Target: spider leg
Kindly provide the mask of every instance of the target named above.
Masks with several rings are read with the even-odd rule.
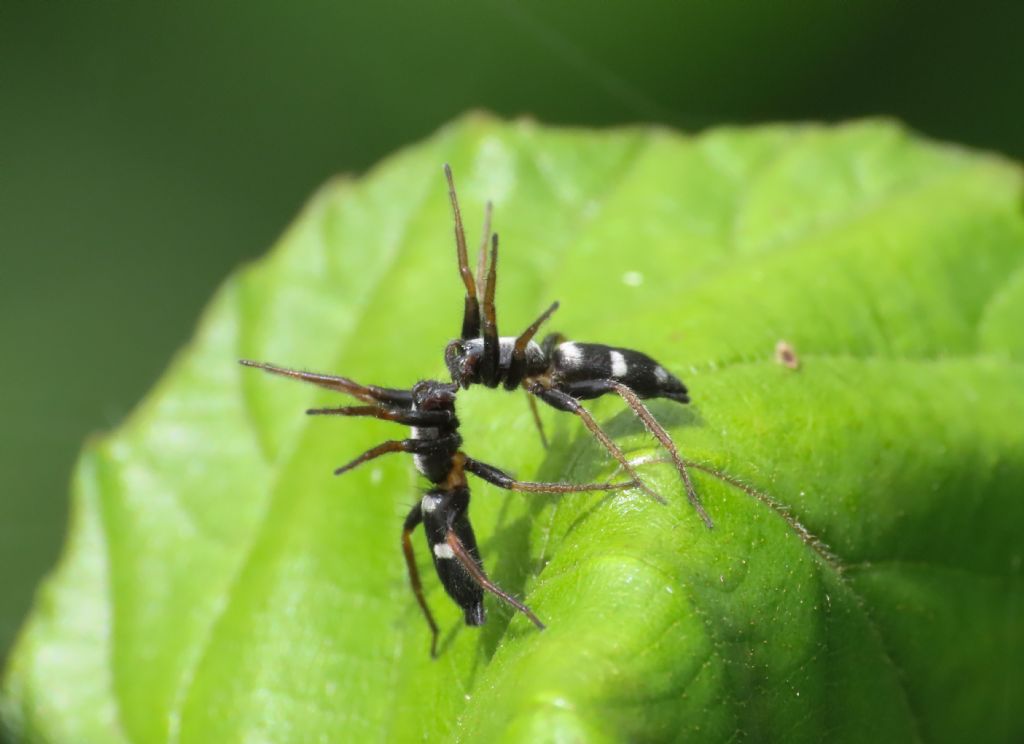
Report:
[[[368,403],[381,403],[406,409],[412,408],[412,393],[408,390],[385,388],[371,385],[367,386],[361,385],[345,377],[308,372],[280,367],[272,364],[243,359],[238,361],[244,366],[261,369],[270,373],[311,383],[324,388],[347,394]]]
[[[413,592],[431,631],[431,658],[437,658],[437,645],[439,634],[439,629],[426,601],[412,546],[411,537],[412,532],[422,521],[422,513],[421,506],[418,502],[408,514],[404,523],[402,535],[402,546],[410,582]]]
[[[494,233],[491,240],[491,249],[482,308],[481,333],[483,340],[483,351],[480,363],[480,374],[483,383],[490,387],[496,387],[499,381],[500,373],[500,344],[496,320],[495,298],[496,276],[496,269],[498,254],[498,236]]]
[[[669,454],[684,483],[688,500],[709,530],[713,529],[714,525],[696,492],[686,466],[673,440],[634,391],[626,385],[614,379],[588,381],[579,387],[585,386],[588,394],[599,392],[615,392],[628,404],[647,429],[660,443]]]
[[[463,325],[461,339],[470,339],[479,337],[480,331],[480,311],[476,285],[472,272],[469,267],[464,226],[457,198],[451,169],[449,165],[445,164],[444,168],[454,220],[454,227],[459,267],[460,274],[466,290]]]
[[[527,398],[533,419],[538,431],[542,444],[545,449],[549,448],[549,443],[546,437],[545,433],[536,402],[535,397],[527,392]]]
[[[492,202],[487,201],[485,205],[484,222],[481,241],[478,250],[476,272],[476,284],[477,288],[485,286],[485,282],[487,261],[487,248],[491,235],[491,228],[493,208]]]
[[[451,437],[444,437],[437,439],[410,439],[386,441],[368,450],[347,464],[334,470],[334,475],[340,475],[364,463],[390,453],[403,452],[417,454],[430,454],[440,449],[447,449],[451,447]]]
[[[538,629],[542,630],[546,627],[527,606],[502,589],[489,579],[483,570],[466,549],[462,542],[453,529],[449,527],[446,536],[446,543],[451,549],[454,556],[474,581],[483,589],[493,594],[526,616]]]
[[[541,346],[545,359],[550,359],[556,346],[566,341],[566,338],[563,334],[556,332],[547,335],[541,343]]]
[[[454,419],[454,413],[449,410],[411,410],[391,408],[380,406],[368,405],[366,406],[349,406],[309,409],[305,412],[309,415],[337,415],[359,417],[371,417],[411,426],[435,427],[450,424]]]
[[[508,368],[504,377],[504,385],[507,390],[512,390],[519,385],[526,371],[526,349],[540,327],[559,307],[559,303],[556,301],[516,338]]]
[[[506,490],[533,493],[551,493],[558,494],[582,492],[619,490],[637,486],[636,481],[628,481],[617,483],[598,483],[582,484],[518,481],[496,467],[466,456],[465,461],[465,468],[485,481]]]
[[[594,436],[634,480],[639,488],[652,498],[660,503],[667,503],[664,498],[644,484],[639,475],[627,459],[622,451],[615,443],[601,428],[586,409],[578,400],[567,393],[552,387],[548,387],[538,381],[534,381],[527,386],[527,391],[536,396],[553,407],[577,415]]]

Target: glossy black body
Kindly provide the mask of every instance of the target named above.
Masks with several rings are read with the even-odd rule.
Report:
[[[473,626],[483,625],[486,618],[483,600],[484,590],[462,564],[452,556],[442,558],[438,553],[448,546],[447,539],[449,533],[454,533],[482,573],[483,565],[475,535],[468,516],[470,491],[464,475],[465,457],[459,450],[462,440],[458,432],[459,423],[455,413],[456,385],[434,381],[422,381],[412,388],[412,411],[432,412],[439,417],[436,425],[418,425],[413,427],[412,436],[421,449],[413,455],[417,470],[435,485],[411,509],[404,523],[409,531],[422,521],[428,548],[438,577],[446,592],[463,610],[466,624]]]
[[[413,508],[413,512],[418,512],[423,524],[427,545],[430,550],[435,570],[446,592],[463,609],[466,625],[481,626],[487,620],[483,602],[484,590],[457,560],[439,557],[435,551],[438,546],[445,546],[448,532],[453,531],[482,571],[483,566],[474,532],[468,516],[470,492],[468,487],[460,486],[453,488],[436,488],[428,491],[423,500]],[[421,505],[428,500],[436,500],[437,508],[427,513]],[[415,522],[417,518],[412,512],[405,523]]]
[[[648,355],[638,351],[599,344],[564,342],[553,346],[548,371],[554,385],[578,399],[591,399],[610,392],[606,387],[594,386],[595,381],[614,380],[625,384],[641,398],[664,398],[687,404],[690,399],[685,385]],[[570,354],[570,349],[577,353]]]
[[[411,438],[385,442],[369,450],[334,472],[340,474],[385,454],[399,452],[412,453],[417,470],[433,485],[410,510],[404,522],[402,546],[413,591],[432,632],[431,653],[436,655],[439,630],[425,599],[410,540],[411,533],[422,523],[436,573],[446,592],[462,610],[467,625],[480,625],[485,622],[484,593],[489,592],[526,616],[539,628],[545,627],[528,607],[493,583],[486,574],[469,516],[470,491],[466,478],[467,471],[502,489],[538,493],[569,493],[596,490],[615,490],[636,485],[633,481],[597,484],[540,483],[517,481],[500,469],[469,457],[461,449],[462,440],[454,405],[458,388],[455,384],[429,380],[419,382],[410,390],[361,385],[347,378],[288,369],[269,364],[242,360],[242,364],[353,396],[369,405],[310,409],[307,414],[371,417],[411,426]]]
[[[476,277],[469,269],[465,235],[450,167],[445,169],[453,213],[459,272],[466,290],[461,338],[450,342],[445,349],[445,361],[454,383],[463,388],[478,384],[493,388],[501,386],[511,390],[521,386],[530,394],[557,409],[577,415],[603,446],[652,498],[664,502],[662,498],[643,483],[621,450],[600,427],[580,402],[612,393],[619,395],[634,411],[648,430],[669,452],[684,484],[687,497],[706,525],[711,528],[713,524],[696,493],[682,458],[668,434],[641,401],[650,398],[663,398],[685,404],[691,399],[683,382],[643,352],[595,343],[579,343],[568,341],[558,334],[549,335],[540,346],[532,340],[540,327],[557,308],[559,303],[554,303],[517,337],[499,337],[496,316],[495,299],[498,235],[489,235],[490,211],[488,207],[484,239],[479,250]],[[543,428],[531,397],[536,424],[545,443]],[[489,262],[485,248],[489,236],[490,240]]]

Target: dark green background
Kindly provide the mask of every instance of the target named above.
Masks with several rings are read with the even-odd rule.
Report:
[[[654,121],[690,130],[720,124],[890,114],[933,136],[1024,157],[1024,4],[835,3],[635,2],[615,4],[565,0],[555,3],[470,2],[151,4],[0,3],[0,411],[0,659],[27,610],[34,585],[56,559],[64,528],[68,477],[83,437],[116,426],[187,338],[207,297],[234,266],[265,251],[316,187],[334,173],[359,171],[470,108],[486,108],[503,115],[528,114],[547,122],[593,125]]]

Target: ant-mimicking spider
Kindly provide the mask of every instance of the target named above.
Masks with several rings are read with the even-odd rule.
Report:
[[[569,342],[561,334],[549,334],[540,345],[532,340],[537,331],[558,307],[556,301],[517,337],[499,337],[494,304],[498,247],[498,234],[490,234],[491,204],[486,205],[483,236],[478,256],[476,280],[469,267],[465,233],[451,169],[446,163],[444,168],[453,215],[459,270],[466,292],[461,338],[448,343],[444,357],[454,383],[463,388],[480,383],[492,388],[502,385],[509,391],[521,385],[527,392],[533,417],[546,444],[534,397],[561,411],[573,412],[646,494],[663,503],[664,499],[644,484],[617,444],[600,427],[580,401],[616,392],[632,409],[646,428],[665,447],[682,479],[689,501],[709,530],[714,525],[696,493],[683,459],[669,435],[640,399],[665,398],[686,404],[690,400],[684,383],[643,352],[597,344]],[[487,261],[487,244],[490,237],[490,255]]]
[[[409,512],[403,526],[402,545],[411,587],[432,634],[431,655],[436,658],[439,628],[426,602],[410,539],[413,531],[422,522],[436,572],[447,594],[463,609],[466,625],[479,626],[485,622],[484,591],[489,592],[523,614],[539,629],[546,627],[530,608],[494,583],[485,572],[468,514],[470,492],[465,473],[469,472],[505,490],[534,493],[564,493],[619,490],[637,485],[635,481],[594,484],[579,484],[518,481],[498,468],[468,456],[460,449],[462,442],[455,410],[456,384],[428,380],[419,382],[410,390],[361,385],[345,377],[306,372],[248,360],[240,360],[241,364],[350,395],[368,405],[310,409],[305,412],[311,415],[366,416],[411,426],[411,438],[387,441],[368,450],[334,472],[339,475],[387,453],[404,452],[413,454],[416,469],[434,485]]]

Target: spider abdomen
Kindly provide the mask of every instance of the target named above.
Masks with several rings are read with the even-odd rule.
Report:
[[[551,359],[552,381],[576,397],[582,399],[594,398],[604,394],[608,390],[586,384],[599,380],[613,380],[631,388],[640,398],[655,398],[662,397],[686,403],[689,399],[685,385],[656,361],[642,352],[592,343],[564,342],[555,347]]]

